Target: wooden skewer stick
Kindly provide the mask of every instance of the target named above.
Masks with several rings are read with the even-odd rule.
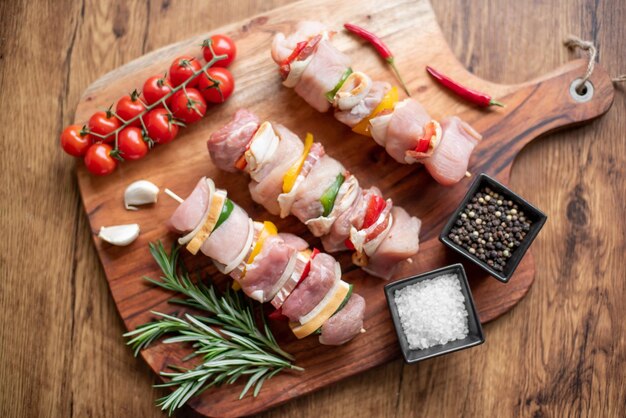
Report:
[[[465,177],[470,178],[472,177],[472,174],[468,171],[465,172]]]
[[[182,204],[185,201],[182,198],[169,189],[165,187],[164,191],[166,195],[167,195],[171,198]]]
[[[182,203],[185,201],[182,198],[168,188],[165,188],[164,191],[166,195],[180,203]],[[237,290],[239,289],[235,289],[235,285],[237,285],[240,289],[238,282],[234,281],[233,284],[233,289]],[[361,328],[360,333],[364,333],[367,331],[363,328]]]

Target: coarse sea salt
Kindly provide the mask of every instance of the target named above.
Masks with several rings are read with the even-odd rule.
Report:
[[[410,349],[423,349],[465,338],[469,334],[468,323],[468,313],[465,307],[465,299],[461,291],[461,287],[458,276],[454,274],[446,274],[427,280],[421,281],[398,290],[394,293],[394,298],[398,311],[403,330],[407,338]]]

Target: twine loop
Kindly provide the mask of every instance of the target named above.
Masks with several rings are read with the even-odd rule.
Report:
[[[580,82],[576,88],[576,92],[580,94],[584,94],[584,86],[585,84],[591,76],[595,67],[595,63],[597,55],[597,49],[594,44],[590,41],[585,41],[578,37],[573,35],[568,35],[563,42],[565,46],[571,49],[579,48],[587,52],[589,56],[589,59],[586,71]]]
[[[586,71],[578,85],[576,87],[576,92],[582,96],[585,92],[585,84],[589,79],[594,71],[597,55],[597,49],[593,42],[584,40],[574,35],[569,35],[563,40],[564,45],[570,49],[578,48],[588,53],[589,59]],[[622,74],[611,79],[615,83],[626,81],[626,74]]]

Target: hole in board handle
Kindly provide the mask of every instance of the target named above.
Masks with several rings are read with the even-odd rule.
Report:
[[[592,99],[594,92],[594,88],[592,83],[588,80],[580,87],[582,80],[581,78],[576,78],[570,85],[569,91],[572,98],[577,102],[582,103],[587,102]]]

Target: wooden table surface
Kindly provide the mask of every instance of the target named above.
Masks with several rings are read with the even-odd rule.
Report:
[[[2,160],[0,270],[0,416],[79,417],[89,416],[134,417],[163,416],[152,401],[165,393],[152,388],[156,376],[124,346],[122,323],[117,314],[93,245],[78,193],[73,162],[58,146],[58,133],[71,121],[81,92],[93,80],[120,65],[161,46],[279,6],[287,0],[222,2],[188,1],[0,1],[0,119]],[[399,360],[274,409],[263,416],[374,416],[378,417],[545,416],[623,417],[626,413],[626,304],[625,235],[626,92],[623,85],[617,91],[612,109],[602,118],[580,128],[552,134],[530,144],[517,159],[511,179],[512,188],[541,208],[550,218],[533,246],[538,276],[527,297],[508,314],[485,327],[486,345],[409,367]],[[542,74],[577,56],[561,46],[562,37],[572,32],[599,45],[599,61],[611,74],[626,73],[626,2],[616,0],[492,1],[437,0],[433,6],[445,36],[462,63],[482,78],[505,83],[520,82]]]

